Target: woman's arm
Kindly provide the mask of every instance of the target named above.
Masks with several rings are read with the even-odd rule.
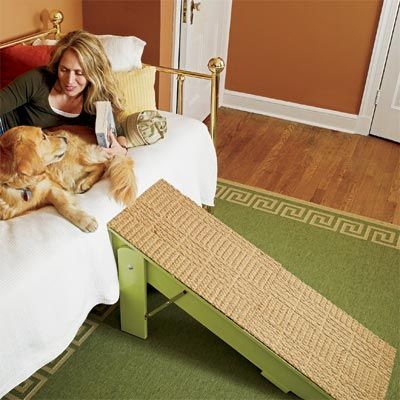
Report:
[[[43,83],[43,76],[36,68],[18,77],[7,86],[0,90],[0,115],[3,115],[14,110],[19,107],[29,102],[36,91]]]

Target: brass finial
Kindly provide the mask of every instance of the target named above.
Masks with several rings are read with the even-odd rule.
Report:
[[[225,67],[225,63],[223,59],[219,57],[215,57],[215,58],[210,59],[208,63],[208,67],[211,72],[221,73],[224,69]]]
[[[58,10],[52,10],[50,13],[50,20],[52,23],[54,27],[55,27],[63,22],[64,16],[62,12]]]
[[[55,34],[56,39],[58,39],[61,33],[61,28],[60,26],[63,21],[64,17],[63,13],[61,11],[57,10],[53,10],[51,11],[50,12],[50,16],[49,16],[51,23],[52,21],[53,26],[57,31]]]

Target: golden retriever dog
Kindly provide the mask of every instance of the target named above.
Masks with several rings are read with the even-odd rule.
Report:
[[[0,137],[0,220],[6,220],[46,205],[53,205],[61,215],[85,232],[91,232],[97,230],[97,221],[91,216],[77,206],[75,194],[87,191],[106,174],[110,179],[110,193],[114,199],[127,205],[132,204],[136,197],[136,184],[133,169],[133,161],[130,157],[122,156],[115,156],[111,158],[95,143],[95,134],[74,134],[62,129],[52,132],[44,132],[40,128],[28,126],[19,126],[9,130]]]

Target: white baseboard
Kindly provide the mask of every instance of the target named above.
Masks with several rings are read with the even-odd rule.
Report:
[[[223,93],[222,106],[265,115],[292,121],[334,130],[351,133],[357,133],[368,136],[368,132],[364,129],[364,124],[360,124],[359,116],[357,115],[340,112],[289,102],[243,93],[227,90]]]

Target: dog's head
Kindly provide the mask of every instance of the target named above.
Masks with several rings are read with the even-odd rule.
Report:
[[[46,166],[62,159],[67,149],[67,140],[63,135],[49,136],[45,134],[40,128],[28,126],[18,126],[7,131],[0,138],[0,173],[3,175],[12,175],[14,174],[30,176],[38,175],[44,172]]]

